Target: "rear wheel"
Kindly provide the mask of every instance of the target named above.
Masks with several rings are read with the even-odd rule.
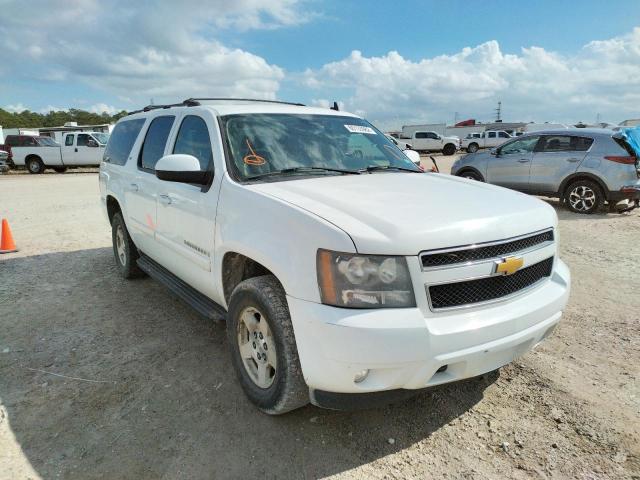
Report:
[[[112,223],[112,235],[113,249],[116,263],[121,274],[125,279],[137,278],[145,275],[137,265],[137,260],[139,256],[137,248],[130,237],[121,213],[119,212],[113,216]]]
[[[471,143],[467,148],[467,152],[472,153],[474,153],[478,151],[479,147],[480,146],[476,143]]]
[[[456,149],[455,145],[451,144],[448,144],[444,146],[443,150],[443,154],[447,156],[453,155],[455,153]]]
[[[273,415],[282,414],[307,404],[309,400],[308,388],[303,378],[293,329],[284,291],[277,279],[272,274],[248,279],[237,285],[231,296],[227,319],[227,337],[231,350],[234,367],[243,389],[248,398],[263,412]]]
[[[565,192],[565,200],[570,210],[576,213],[591,214],[597,211],[602,205],[604,200],[604,196],[600,187],[595,182],[588,180],[580,180],[568,186]]]
[[[36,156],[32,156],[34,157],[29,157],[26,161],[26,166],[30,174],[40,174],[44,172],[45,166],[41,159]]]

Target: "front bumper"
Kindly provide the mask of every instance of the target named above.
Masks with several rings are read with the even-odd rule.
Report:
[[[440,313],[429,312],[419,304],[417,308],[399,309],[355,310],[338,308],[287,297],[304,377],[311,390],[339,393],[365,393],[403,389],[414,390],[472,377],[494,370],[510,362],[535,346],[553,331],[568,300],[570,285],[570,273],[565,264],[557,259],[550,278],[524,294],[492,305]],[[370,370],[364,382],[356,383],[353,378],[364,369]]]

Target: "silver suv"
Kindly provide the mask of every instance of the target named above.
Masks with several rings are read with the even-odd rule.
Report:
[[[471,153],[457,160],[452,167],[451,174],[538,195],[556,197],[563,200],[572,211],[579,213],[593,213],[607,201],[612,209],[621,201],[628,200],[625,210],[637,207],[640,196],[640,169],[637,156],[623,134],[603,129],[565,129],[525,134],[490,151]]]

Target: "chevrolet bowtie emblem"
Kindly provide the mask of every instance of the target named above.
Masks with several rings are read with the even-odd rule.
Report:
[[[513,274],[519,270],[523,266],[524,260],[520,257],[508,257],[496,262],[494,273],[504,275],[509,275]]]

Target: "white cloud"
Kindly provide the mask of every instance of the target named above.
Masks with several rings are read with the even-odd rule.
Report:
[[[17,103],[19,104],[6,105],[3,109],[11,113],[19,113],[28,109],[21,103]]]
[[[99,0],[45,1],[30,2],[30,8],[45,15],[23,15],[24,3],[17,1],[3,2],[3,19],[0,23],[0,36],[3,40],[3,47],[0,51],[0,69],[14,72],[15,79],[25,78],[74,84],[80,81],[112,94],[116,98],[131,98],[133,106],[145,105],[151,97],[157,102],[179,100],[189,96],[203,95],[216,96],[253,96],[274,99],[285,72],[258,56],[238,48],[230,48],[217,40],[225,30],[269,29],[298,24],[307,21],[311,15],[303,13],[298,0],[272,0],[265,2],[258,0],[213,1],[189,0],[151,4],[124,0],[109,2]],[[25,52],[30,61],[24,62]]]
[[[344,100],[350,110],[363,110],[370,119],[389,124],[403,120],[424,121],[451,121],[455,112],[461,112],[461,118],[490,119],[498,100],[502,101],[505,118],[509,120],[594,120],[599,112],[603,118],[618,121],[637,114],[640,103],[640,27],[629,34],[603,41],[592,41],[574,55],[562,55],[537,47],[523,48],[519,55],[503,54],[497,41],[489,41],[473,48],[468,47],[456,54],[426,58],[416,62],[403,58],[398,52],[392,51],[381,57],[365,57],[358,50],[339,61],[326,64],[318,69],[304,71],[302,83],[313,90],[339,89],[350,92]]]
[[[89,107],[88,111],[94,113],[101,114],[106,112],[107,114],[112,115],[121,111],[122,109],[114,106],[103,103],[98,103]]]

